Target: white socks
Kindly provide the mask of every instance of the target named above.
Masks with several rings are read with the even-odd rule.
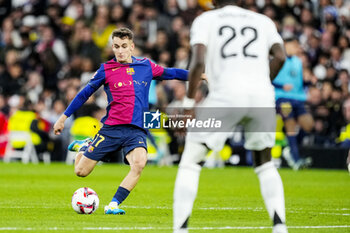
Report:
[[[262,194],[265,204],[271,220],[273,221],[275,226],[273,232],[283,233],[287,233],[287,229],[285,226],[285,207],[283,186],[282,181],[278,172],[273,163],[270,161],[260,166],[255,168],[255,172],[257,173],[260,183],[261,194]]]
[[[173,233],[188,233],[188,229],[174,229]]]
[[[179,167],[175,184],[173,211],[173,223],[174,233],[188,233],[187,224],[192,211],[193,206],[197,193],[201,168],[201,167],[198,163],[204,159],[207,149],[206,147],[201,144],[192,142],[187,140],[185,146],[185,148]],[[288,233],[285,223],[285,211],[284,194],[282,181],[278,172],[272,161],[255,168],[255,171],[259,179],[261,192],[270,218],[274,223],[273,233]]]
[[[119,208],[119,206],[117,202],[110,202],[108,206],[114,208]]]
[[[273,229],[272,233],[288,233],[288,232],[287,228],[285,224],[278,224],[274,226]]]
[[[191,215],[192,211],[193,204],[197,194],[200,172],[201,168],[200,165],[195,164],[191,166],[188,165],[184,167],[179,167],[175,184],[174,197],[174,203],[173,207],[174,215],[174,229],[187,228],[187,224],[186,222]]]
[[[174,194],[173,215],[174,222],[173,220],[174,233],[187,233],[187,223],[192,211],[193,204],[195,200],[197,193],[200,173],[201,167],[198,163],[204,159],[207,149],[205,146],[198,143],[187,141],[184,152],[182,156],[178,171],[175,186]]]

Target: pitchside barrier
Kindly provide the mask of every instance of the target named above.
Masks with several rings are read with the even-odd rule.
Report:
[[[327,147],[307,146],[308,147],[304,146],[305,147],[300,147],[300,154],[304,157],[311,157],[313,161],[311,168],[319,168],[340,169],[346,169],[346,159],[348,155],[349,149],[345,148],[333,147]]]

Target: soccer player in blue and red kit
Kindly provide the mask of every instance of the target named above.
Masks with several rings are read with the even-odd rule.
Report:
[[[154,63],[147,58],[141,59],[137,59],[131,55],[135,46],[133,42],[133,35],[132,31],[126,28],[121,28],[112,32],[112,47],[115,57],[101,66],[86,86],[77,95],[70,104],[64,113],[57,121],[54,126],[54,130],[55,134],[60,134],[64,127],[64,121],[84,104],[87,100],[100,86],[104,85],[104,89],[107,95],[108,102],[107,113],[105,117],[101,120],[103,126],[93,140],[89,145],[74,143],[71,147],[78,147],[74,150],[79,151],[76,157],[75,162],[75,172],[77,176],[84,177],[90,174],[97,163],[105,157],[107,153],[122,149],[125,163],[130,164],[130,171],[121,183],[109,205],[105,207],[105,214],[125,214],[125,210],[119,209],[119,205],[126,199],[130,192],[136,185],[140,177],[141,173],[147,162],[147,148],[146,141],[147,133],[143,126],[143,112],[148,109],[148,99],[150,84],[152,79],[163,80],[177,79],[187,81],[188,70],[173,68],[165,68]]]

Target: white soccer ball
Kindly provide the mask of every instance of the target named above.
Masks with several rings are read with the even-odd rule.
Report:
[[[92,214],[98,208],[99,204],[99,200],[98,196],[96,192],[90,188],[86,187],[82,187],[84,188],[80,188],[74,192],[71,203],[73,208],[77,213],[82,214]]]

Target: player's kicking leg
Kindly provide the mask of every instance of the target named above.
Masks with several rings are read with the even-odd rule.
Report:
[[[198,164],[205,160],[204,159],[207,149],[204,145],[187,140],[186,139],[185,148],[181,160],[179,167],[175,184],[174,196],[173,213],[173,223],[174,233],[187,233],[188,231],[187,226],[189,218],[192,212],[193,204],[195,200],[197,193],[200,173],[201,169],[201,165]]]
[[[84,140],[75,140],[68,146],[68,150],[76,152],[78,152],[75,158],[74,167],[75,174],[80,177],[84,177],[90,174],[94,168],[98,161],[90,159],[84,156],[84,152],[89,146],[93,141],[91,138],[87,138]]]
[[[255,171],[259,179],[260,185],[260,189],[268,212],[271,219],[273,223],[273,233],[288,233],[287,228],[285,224],[285,207],[283,186],[282,181],[278,172],[276,168],[271,160],[271,148],[267,148],[261,151],[253,151]]]
[[[147,153],[145,148],[141,147],[137,147],[131,151],[125,156],[130,165],[130,171],[121,183],[116,192],[112,200],[107,207],[105,205],[105,214],[112,214],[116,215],[118,214],[122,215],[125,214],[125,210],[119,209],[119,205],[124,201],[132,190],[136,185],[147,162]]]
[[[97,163],[97,161],[89,159],[83,155],[85,150],[86,150],[93,141],[91,138],[87,138],[83,140],[74,140],[73,142],[69,144],[68,149],[69,151],[78,152],[76,155],[74,163],[75,173],[77,176],[84,177],[90,174],[93,169]]]

